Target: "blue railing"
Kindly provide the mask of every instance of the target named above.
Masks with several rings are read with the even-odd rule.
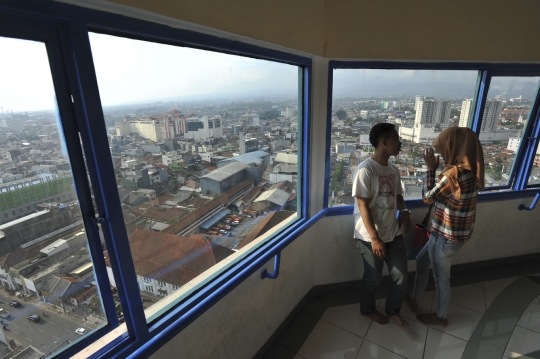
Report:
[[[530,206],[528,207],[527,208],[524,204],[520,204],[518,208],[520,210],[525,210],[530,211],[534,209],[540,198],[540,193],[537,193]]]
[[[279,275],[280,264],[281,252],[278,252],[274,258],[274,272],[272,273],[268,273],[268,270],[265,268],[261,273],[261,279],[266,279],[264,278],[272,279],[276,279]]]

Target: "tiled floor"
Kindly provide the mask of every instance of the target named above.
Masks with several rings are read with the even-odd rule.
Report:
[[[360,315],[358,303],[344,305],[336,302],[340,297],[339,295],[323,298],[320,302],[333,302],[327,309],[311,305],[304,315],[310,315],[310,321],[319,318],[316,324],[312,324],[310,333],[304,341],[293,346],[287,344],[286,338],[278,340],[279,346],[285,354],[277,356],[282,358],[307,359],[328,359],[401,358],[420,359],[477,358],[495,359],[502,358],[512,358],[529,354],[525,357],[539,357],[535,351],[540,351],[540,300],[535,296],[525,310],[526,302],[512,322],[505,313],[503,318],[487,319],[497,316],[496,304],[490,312],[490,307],[496,298],[504,291],[507,298],[511,298],[511,287],[506,290],[518,277],[514,277],[453,287],[452,292],[448,326],[426,326],[420,322],[404,303],[402,314],[410,323],[410,328],[404,329],[393,323],[381,326]],[[431,292],[426,292],[418,312],[433,312],[436,304],[436,296]],[[377,302],[380,312],[384,312],[385,299]],[[500,335],[505,329],[508,336],[502,339]],[[469,343],[474,350],[465,351]],[[497,305],[505,305],[501,298]],[[503,344],[504,348],[497,348]]]

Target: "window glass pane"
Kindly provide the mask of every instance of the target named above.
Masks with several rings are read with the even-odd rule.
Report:
[[[0,150],[0,272],[0,341],[7,345],[1,348],[31,348],[45,355],[55,354],[106,323],[88,247],[87,237],[73,182],[73,177],[61,126],[45,45],[39,42],[0,37],[0,46],[3,54],[0,58]]]
[[[103,109],[125,222],[139,287],[148,320],[155,318],[172,303],[213,277],[221,270],[244,256],[278,229],[298,217],[299,143],[298,137],[301,120],[299,68],[295,66],[225,54],[91,33],[90,38]]]
[[[528,181],[528,186],[535,185],[540,185],[540,142],[536,149],[533,165]]]
[[[331,158],[330,169],[329,207],[353,204],[352,189],[352,174],[358,164],[372,156],[374,148],[369,141],[370,128],[377,123],[385,122],[395,124],[401,137],[402,147],[400,155],[390,161],[399,167],[405,199],[421,198],[422,184],[426,171],[422,155],[423,151],[441,131],[451,126],[466,126],[474,107],[474,96],[478,75],[477,71],[342,69],[334,70],[332,110]]]
[[[528,121],[532,104],[538,89],[539,77],[492,77],[490,86],[482,119],[480,138],[484,151],[486,187],[508,186],[514,164],[514,160],[520,146],[524,128]]]

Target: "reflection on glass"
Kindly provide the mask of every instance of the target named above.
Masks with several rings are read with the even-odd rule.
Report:
[[[108,132],[120,199],[141,296],[148,320],[152,320],[170,304],[216,274],[216,270],[239,258],[263,238],[298,215],[298,131],[300,122],[298,89],[299,76],[298,67],[266,61],[92,33],[90,38],[101,98]]]
[[[537,92],[540,77],[493,77],[491,82],[482,119],[480,138],[484,151],[486,187],[492,187],[505,186],[509,184],[510,178],[516,155],[519,150],[524,129],[530,116],[530,109]]]
[[[74,187],[71,169],[63,136],[45,45],[41,43],[0,37],[0,47],[3,51],[0,60],[0,203],[0,343],[0,353],[3,357],[14,350],[26,350],[36,357],[57,353],[85,335],[106,323],[87,244],[87,239]]]
[[[330,167],[331,172],[328,207],[354,204],[351,196],[352,184],[352,174],[356,166],[373,154],[374,148],[369,141],[369,130],[375,123],[386,122],[395,124],[403,142],[400,155],[390,160],[399,167],[405,199],[421,198],[423,180],[426,170],[422,154],[424,150],[442,130],[452,126],[468,126],[468,120],[474,104],[472,99],[474,95],[478,75],[477,71],[388,70],[387,70],[347,69],[334,71],[332,111],[331,160]]]

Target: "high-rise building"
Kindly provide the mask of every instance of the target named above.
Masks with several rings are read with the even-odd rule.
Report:
[[[415,111],[418,111],[418,106],[419,102],[424,100],[424,97],[422,96],[417,95],[415,98],[415,105],[414,107]]]
[[[204,116],[202,117],[191,117],[186,119],[186,132],[183,136],[187,138],[192,138],[195,140],[207,139],[212,137],[217,138],[223,137],[223,134],[221,124],[221,120],[219,116],[211,117]]]
[[[472,99],[467,99],[462,102],[460,117],[459,120],[459,127],[467,127],[469,120],[469,119],[471,115]]]
[[[502,109],[502,101],[496,100],[489,100],[489,98],[486,102],[481,125],[481,131],[491,132],[495,130],[498,119]]]
[[[418,102],[418,106],[416,114],[415,123],[418,124],[446,124],[450,118],[451,108],[451,100],[429,100],[425,99]]]

